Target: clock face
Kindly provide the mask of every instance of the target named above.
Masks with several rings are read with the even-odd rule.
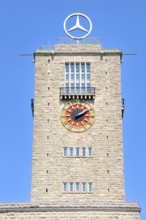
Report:
[[[80,100],[76,101],[67,102],[63,108],[61,114],[61,121],[64,126],[69,130],[73,131],[74,132],[82,132],[86,130],[92,126],[93,125],[95,116],[93,107],[88,103],[83,101],[78,101]]]

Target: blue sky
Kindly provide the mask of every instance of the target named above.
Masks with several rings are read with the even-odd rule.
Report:
[[[25,53],[32,53],[42,45],[53,45],[57,42],[57,38],[66,36],[63,29],[63,23],[65,18],[70,14],[76,12],[80,12],[89,16],[93,24],[93,29],[90,37],[99,37],[103,49],[119,49],[124,53],[138,53],[134,56],[123,56],[122,73],[122,95],[126,103],[123,125],[124,159],[126,202],[133,202],[137,201],[142,209],[141,216],[141,220],[146,220],[146,135],[146,67],[145,69],[146,58],[145,54],[146,48],[146,0],[125,0],[121,1],[113,0],[52,0],[5,0],[1,0],[0,5],[0,100],[1,104],[0,113],[0,179],[0,202],[30,202],[31,173],[32,141],[33,122],[30,105],[30,101],[34,93],[34,64],[32,63],[33,57],[29,56],[23,57],[18,56],[18,54]]]

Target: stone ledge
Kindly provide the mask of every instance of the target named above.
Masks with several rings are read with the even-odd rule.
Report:
[[[101,56],[112,55],[110,56],[114,55],[118,55],[122,56],[122,52],[118,50],[109,50],[93,51],[74,51],[76,52],[70,50],[66,51],[54,51],[40,50],[36,50],[34,53],[34,57],[37,56],[53,56],[51,55],[55,56],[53,55],[57,56],[55,55],[62,56],[69,56],[84,55],[97,56],[97,55]]]
[[[23,203],[18,203],[14,204],[0,204],[0,213],[17,213],[36,212],[81,212],[92,211],[101,212],[99,211],[106,212],[136,212],[140,213],[140,208],[139,208],[137,203],[132,203],[118,204],[106,205],[101,204],[93,205],[72,205],[68,206],[64,205],[57,205],[41,204]]]

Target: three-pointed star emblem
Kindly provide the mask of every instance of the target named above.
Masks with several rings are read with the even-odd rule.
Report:
[[[85,32],[88,32],[88,30],[84,28],[84,27],[80,25],[79,16],[80,15],[77,15],[76,22],[76,23],[73,27],[68,30],[68,32],[75,30],[75,29],[79,29]]]
[[[70,15],[65,19],[64,24],[64,29],[67,35],[72,38],[75,39],[79,40],[84,38],[88,36],[90,33],[92,29],[92,25],[91,21],[88,16],[85,15],[81,13],[74,13]],[[67,29],[66,26],[67,21],[72,17],[76,17],[76,20],[75,25]],[[88,27],[89,25],[89,30],[84,27],[80,24],[80,17],[82,17],[87,20],[89,24]],[[75,36],[70,33],[71,32],[75,31],[76,30],[81,30],[79,31],[84,32],[84,35],[80,36]]]

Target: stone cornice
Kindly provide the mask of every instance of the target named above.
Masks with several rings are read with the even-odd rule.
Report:
[[[77,206],[73,205],[74,206],[56,205],[52,205],[42,204],[36,205],[38,204],[25,203],[27,204],[4,204],[0,205],[0,213],[9,213],[7,212],[16,213],[37,212],[85,212],[92,211],[101,212],[99,211],[106,212],[140,212],[140,209],[136,203],[130,203],[110,205],[93,205],[89,206],[81,205]]]
[[[86,55],[86,56],[88,55],[93,56],[97,55],[101,56],[116,55],[120,55],[123,53],[120,51],[115,50],[111,51],[93,51],[95,52],[91,51],[92,52],[88,51],[84,51],[86,52],[80,51],[73,52],[69,51],[48,51],[42,50],[38,50],[34,52],[34,56],[46,56],[50,55],[50,56],[54,55],[57,56],[55,55],[69,56],[80,55],[78,56],[82,55]]]

